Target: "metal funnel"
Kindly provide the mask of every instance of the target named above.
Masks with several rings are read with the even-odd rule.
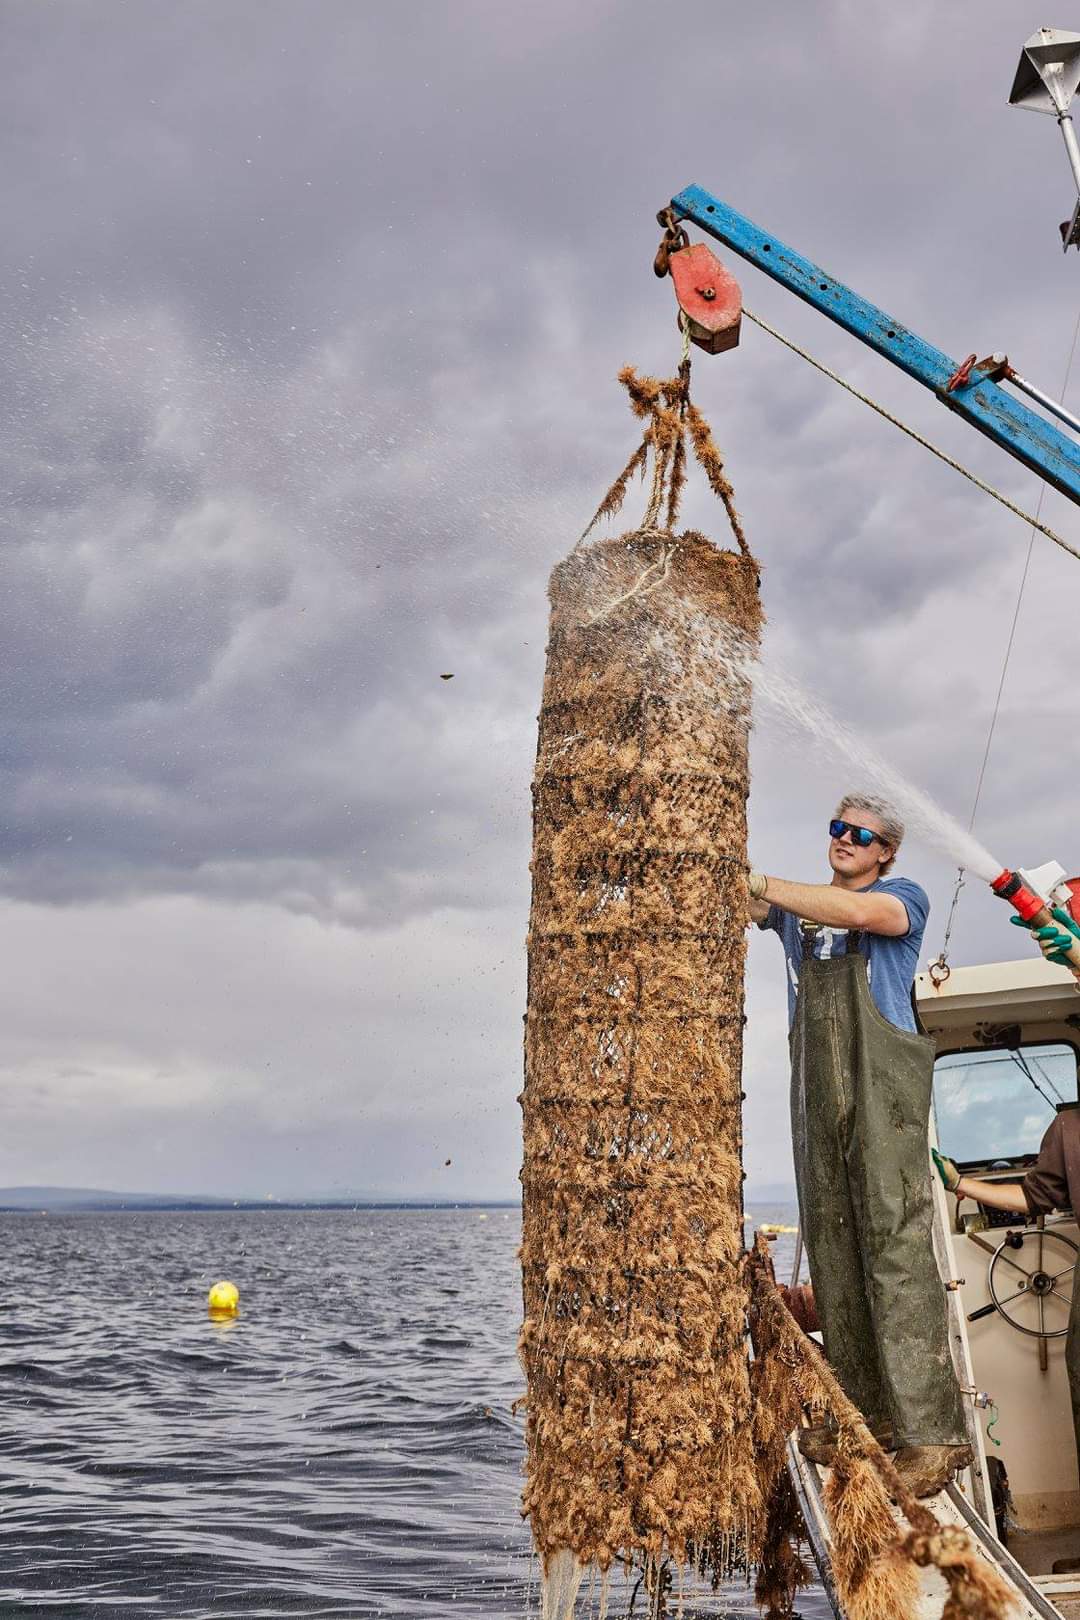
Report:
[[[1042,28],[1030,37],[1024,45],[1009,99],[1009,104],[1057,117],[1066,113],[1080,82],[1080,34],[1058,29]]]
[[[1064,250],[1074,244],[1080,246],[1080,151],[1069,108],[1080,82],[1080,34],[1058,29],[1040,28],[1024,45],[1009,99],[1009,104],[1055,117],[1061,130],[1077,188],[1078,200],[1071,217],[1059,226]]]

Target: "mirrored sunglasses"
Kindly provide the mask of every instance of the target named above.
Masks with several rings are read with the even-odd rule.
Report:
[[[872,830],[840,819],[832,819],[829,824],[829,833],[831,838],[837,840],[841,839],[845,832],[850,834],[852,843],[866,849],[875,840],[885,846],[886,841],[878,834]]]

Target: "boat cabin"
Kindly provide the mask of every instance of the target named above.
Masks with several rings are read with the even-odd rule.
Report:
[[[948,1195],[938,1186],[940,1258],[950,1295],[955,1355],[977,1421],[978,1467],[970,1485],[978,1508],[991,1495],[998,1534],[1062,1615],[1080,1617],[1080,1575],[1052,1576],[1054,1559],[1080,1555],[1080,1494],[1064,1348],[1080,1237],[1074,1213],[1062,1210],[1036,1222]],[[1077,1104],[1080,1051],[1080,985],[1069,971],[1029,957],[1023,961],[954,968],[943,977],[919,974],[915,988],[922,1021],[936,1044],[933,1117],[938,1146],[966,1173],[990,1180],[1018,1181],[1034,1162],[1043,1135],[1058,1109]]]

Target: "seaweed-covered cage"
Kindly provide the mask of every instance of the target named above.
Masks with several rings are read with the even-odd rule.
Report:
[[[581,1565],[639,1553],[655,1564],[667,1555],[720,1571],[740,1557],[760,1504],[753,1465],[741,1277],[740,1077],[746,906],[747,693],[717,651],[731,635],[752,649],[760,627],[756,564],[748,554],[722,551],[699,534],[647,529],[579,548],[555,568],[551,581],[551,624],[534,789],[533,887],[526,1028],[522,1358],[528,1380],[526,1508],[543,1558],[568,1548]]]

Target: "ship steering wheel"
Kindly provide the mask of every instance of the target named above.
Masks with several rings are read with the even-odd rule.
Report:
[[[991,1258],[988,1269],[988,1286],[992,1303],[969,1314],[968,1322],[975,1321],[996,1311],[1017,1331],[1042,1341],[1063,1337],[1068,1331],[1076,1259],[1080,1251],[1076,1242],[1055,1232],[1031,1227],[1025,1230],[1009,1231]]]

